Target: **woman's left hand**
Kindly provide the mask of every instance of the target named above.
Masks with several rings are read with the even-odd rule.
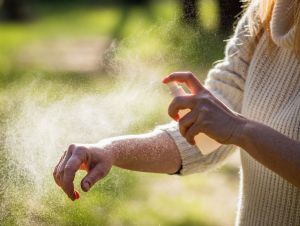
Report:
[[[180,133],[184,136],[189,143],[193,145],[195,144],[194,137],[200,133],[204,133],[210,137],[223,144],[237,144],[239,140],[238,137],[246,121],[247,120],[237,113],[232,111],[226,106],[204,87],[203,87],[198,79],[190,72],[174,72],[163,80],[164,83],[174,82],[185,83],[191,92],[191,95],[181,96],[175,97],[171,103],[168,110],[169,116],[179,122]],[[179,118],[179,111],[183,109],[190,109],[191,111],[181,118]]]

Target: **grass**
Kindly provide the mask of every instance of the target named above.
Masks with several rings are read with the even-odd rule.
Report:
[[[152,4],[149,12],[137,7],[130,9],[126,23],[118,28],[123,10],[114,6],[91,7],[79,5],[58,8],[53,5],[41,6],[37,19],[30,23],[21,24],[13,23],[0,23],[0,105],[4,107],[0,109],[1,140],[0,145],[0,206],[4,211],[0,214],[1,224],[6,225],[164,225],[186,226],[202,225],[204,226],[233,225],[238,181],[236,165],[225,168],[224,173],[217,172],[181,178],[173,176],[138,173],[115,169],[109,176],[94,187],[91,192],[82,195],[80,201],[71,203],[55,185],[51,176],[53,165],[58,156],[59,151],[50,148],[65,148],[71,139],[77,141],[87,136],[84,132],[90,132],[89,139],[94,141],[110,134],[147,132],[155,126],[170,121],[165,112],[170,98],[167,91],[158,83],[164,74],[177,70],[194,70],[202,80],[214,61],[221,59],[224,45],[222,36],[215,35],[216,24],[218,20],[216,2],[212,0],[204,0],[200,5],[203,30],[199,31],[184,27],[178,22],[179,8],[175,1],[157,1]],[[17,57],[20,50],[32,43],[39,42],[47,44],[49,40],[64,38],[71,40],[75,37],[107,37],[119,40],[114,64],[118,70],[110,69],[89,74],[74,72],[48,71],[18,64]],[[118,115],[111,118],[116,131],[103,131],[90,129],[86,124],[91,121],[87,118],[83,120],[71,112],[69,117],[65,109],[77,109],[81,113],[93,116],[95,109],[99,112],[100,116],[109,118],[109,113]],[[58,139],[57,135],[66,135],[65,131],[50,130],[69,126],[70,122],[77,123],[78,127],[74,126],[70,138],[66,136]],[[77,187],[84,174],[80,173],[76,180]],[[92,108],[83,109],[77,106],[81,103]],[[16,146],[7,145],[8,137],[10,142],[15,142]],[[219,206],[229,206],[220,212]],[[117,100],[125,97],[126,104]],[[45,128],[39,129],[41,123],[46,123]],[[112,98],[113,102],[105,101],[106,97]],[[55,113],[53,118],[48,116],[51,112]],[[99,99],[103,105],[96,105]]]

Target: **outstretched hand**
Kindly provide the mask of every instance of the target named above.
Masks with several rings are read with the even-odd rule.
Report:
[[[81,187],[83,191],[87,192],[97,181],[106,176],[109,172],[112,166],[112,157],[110,152],[98,147],[93,146],[89,145],[79,145],[73,144],[68,147],[68,150],[64,152],[59,162],[56,166],[53,173],[54,179],[57,185],[61,187],[71,200],[75,200],[79,198],[79,193],[74,190],[74,182],[75,175],[78,170],[83,170],[87,171],[87,175],[82,179],[81,183]]]
[[[242,116],[231,110],[226,106],[204,87],[196,77],[190,72],[175,72],[166,77],[163,81],[165,83],[173,82],[184,83],[190,91],[192,95],[181,96],[175,97],[169,106],[168,113],[173,119],[179,122],[179,128],[182,135],[190,144],[195,145],[194,137],[201,132],[206,134],[220,143],[227,144],[235,142],[234,138],[238,137],[238,131],[243,127],[245,120]],[[192,110],[180,119],[178,112],[183,109],[189,109]]]

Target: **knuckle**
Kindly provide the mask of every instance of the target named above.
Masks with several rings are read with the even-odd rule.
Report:
[[[81,154],[81,153],[86,151],[87,149],[87,147],[83,146],[77,146],[74,151],[75,156],[76,155]]]
[[[59,181],[61,181],[62,177],[63,179],[63,174],[57,173],[54,178]]]
[[[73,144],[73,143],[69,145],[69,149],[72,149],[76,147],[76,144]]]
[[[191,71],[187,71],[186,74],[188,78],[193,78],[194,76],[192,72]]]
[[[189,118],[188,118],[186,123],[190,125],[190,124],[195,122],[199,114],[199,111],[198,113],[196,106],[194,109],[190,111],[189,116]]]
[[[170,74],[169,77],[169,78],[173,79],[175,76],[176,72],[174,72]]]
[[[183,97],[181,96],[176,96],[178,97],[174,97],[173,102],[173,104],[176,104],[182,101],[183,99]]]
[[[198,103],[197,101],[198,106],[200,106],[202,108],[209,106],[211,106],[213,102],[212,101],[211,99],[204,96],[200,96],[199,98],[198,96]]]
[[[60,168],[57,172],[56,175],[59,176],[59,175],[63,175],[64,171],[64,170],[61,166]]]
[[[206,105],[210,103],[210,99],[206,97],[208,96],[205,95],[201,95],[201,98],[200,99],[203,105]]]
[[[62,172],[69,172],[73,171],[74,167],[70,164],[68,164],[64,167],[64,171]]]
[[[172,117],[173,113],[173,110],[170,106],[168,109],[168,115]]]
[[[70,144],[68,148],[68,152],[71,152],[75,149],[76,145],[74,144]]]
[[[76,151],[79,151],[77,150],[81,151],[86,150],[86,147],[82,145],[78,146],[77,145]]]
[[[195,95],[194,98],[197,104],[201,104],[204,103],[205,99],[203,96],[204,95]]]

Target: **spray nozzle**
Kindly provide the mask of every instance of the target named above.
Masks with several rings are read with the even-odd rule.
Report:
[[[180,86],[175,82],[170,82],[166,84],[168,87],[172,95],[172,96],[176,97],[177,96],[182,96],[186,95],[186,93],[182,87]]]

